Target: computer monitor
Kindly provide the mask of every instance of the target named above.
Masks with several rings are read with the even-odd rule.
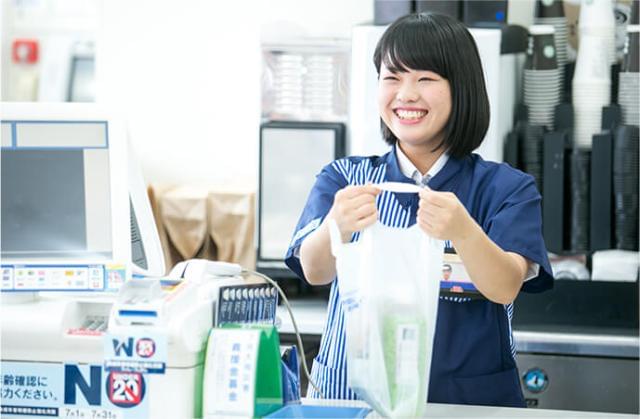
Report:
[[[0,256],[2,260],[1,290],[6,291],[98,291],[115,290],[134,272],[152,275],[163,275],[164,265],[160,244],[143,182],[127,149],[126,129],[123,120],[94,104],[0,103],[1,135],[1,219]]]
[[[131,142],[127,140],[128,148],[128,182],[130,213],[130,238],[133,273],[148,276],[164,276],[166,269],[163,250],[148,196],[146,186],[140,165],[131,146]]]
[[[284,257],[289,246],[292,235],[316,177],[323,167],[337,158],[343,157],[345,152],[345,126],[341,123],[290,121],[272,121],[261,124],[259,159],[259,193],[257,217],[257,270],[277,278],[293,277],[293,273],[284,263]]]

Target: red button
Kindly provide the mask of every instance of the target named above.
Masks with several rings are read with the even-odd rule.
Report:
[[[14,63],[31,64],[35,64],[38,60],[38,40],[22,39],[17,39],[13,41],[12,50],[12,56]]]

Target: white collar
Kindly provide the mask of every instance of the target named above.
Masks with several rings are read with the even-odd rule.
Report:
[[[415,166],[404,153],[396,142],[396,153],[399,167],[403,175],[414,180],[418,183],[421,183],[423,179],[427,180],[433,178],[445,165],[449,158],[449,153],[447,152],[442,153],[426,174],[421,174]]]

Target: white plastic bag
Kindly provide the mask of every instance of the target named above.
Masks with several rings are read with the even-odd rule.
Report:
[[[347,350],[347,372],[349,386],[381,415],[389,417],[421,417],[427,398],[431,358],[436,320],[444,246],[442,241],[430,238],[415,225],[407,229],[386,227],[379,222],[363,231],[358,242],[342,244],[337,227],[333,221],[330,225],[332,251],[336,259],[339,289],[345,314]]]

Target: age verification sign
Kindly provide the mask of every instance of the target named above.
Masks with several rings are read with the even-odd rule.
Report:
[[[127,334],[105,334],[104,339],[104,367],[106,371],[127,372],[147,374],[165,374],[167,358],[167,339],[166,335],[159,333],[152,333],[142,330],[141,331]]]

